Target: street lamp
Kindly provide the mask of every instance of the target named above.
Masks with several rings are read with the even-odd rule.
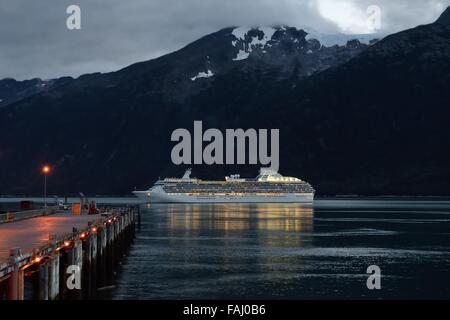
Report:
[[[50,172],[50,166],[46,165],[42,167],[42,171],[44,175],[44,213],[46,213],[47,209],[47,176]]]

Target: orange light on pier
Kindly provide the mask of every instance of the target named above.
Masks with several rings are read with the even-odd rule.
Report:
[[[44,174],[48,174],[51,170],[50,166],[46,165],[42,167],[42,171]]]
[[[64,246],[66,247],[70,246],[70,242],[68,241],[64,241]]]
[[[44,175],[44,214],[46,214],[47,210],[47,175],[50,173],[51,169],[49,165],[44,165],[42,168],[42,172]]]
[[[95,232],[93,233],[97,232],[97,228],[95,227],[94,226],[91,230],[93,231],[91,232]]]
[[[37,257],[34,259],[35,263],[39,263],[41,261],[41,257]]]
[[[82,239],[86,238],[87,235],[84,231],[82,234],[81,232],[80,238]]]

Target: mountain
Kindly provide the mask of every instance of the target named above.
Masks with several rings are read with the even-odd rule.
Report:
[[[438,24],[446,25],[450,24],[450,7],[448,7],[441,15],[436,22]]]
[[[324,46],[305,31],[287,27],[263,28],[226,28],[203,38],[174,53],[146,62],[138,63],[114,73],[86,75],[50,90],[29,97],[0,109],[0,194],[38,193],[43,186],[39,166],[46,161],[55,167],[49,181],[49,193],[126,194],[135,187],[147,187],[159,176],[181,175],[184,169],[171,164],[170,151],[174,144],[170,142],[170,135],[175,128],[192,128],[193,120],[203,120],[204,127],[227,128],[280,128],[280,173],[302,177],[313,184],[320,194],[355,194],[448,195],[450,178],[449,155],[445,149],[450,137],[448,126],[450,89],[450,26],[439,20],[433,24],[419,27],[389,36],[369,46],[357,40],[349,41],[343,46]],[[194,166],[194,174],[206,178],[219,178],[234,171],[253,176],[258,168],[251,166]]]
[[[66,83],[74,79],[70,77],[63,77],[58,79],[44,80],[37,78],[29,80],[19,81],[9,78],[4,79],[0,81],[0,108],[18,101],[22,100],[39,93],[50,90],[58,86]]]
[[[140,94],[151,95],[168,103],[172,102],[183,103],[187,97],[192,97],[211,85],[219,76],[238,71],[244,71],[250,74],[260,72],[274,80],[278,80],[290,78],[300,79],[334,66],[346,62],[366,49],[369,45],[361,43],[356,39],[342,45],[322,46],[320,42],[313,38],[309,38],[305,31],[285,26],[279,27],[260,27],[248,28],[238,27],[226,28],[206,36],[192,43],[180,50],[153,60],[134,64],[117,72],[102,74],[83,75],[62,91],[72,90],[119,87]]]

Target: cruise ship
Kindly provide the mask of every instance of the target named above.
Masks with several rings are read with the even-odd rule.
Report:
[[[190,177],[191,173],[191,169],[187,170],[182,178],[166,178],[162,180],[158,180],[150,189],[143,191],[134,191],[133,194],[146,202],[155,203],[313,203],[315,190],[310,184],[297,178],[291,177],[285,177],[270,169],[262,168],[259,175],[254,179],[243,179],[238,175],[227,176],[224,181],[206,181]]]

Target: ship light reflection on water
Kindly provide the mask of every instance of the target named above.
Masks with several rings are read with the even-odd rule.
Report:
[[[314,210],[312,205],[291,204],[149,204],[142,208],[142,225],[137,237],[135,251],[131,255],[134,262],[130,262],[133,270],[150,269],[149,274],[159,274],[146,280],[154,290],[151,294],[156,296],[165,288],[179,295],[190,297],[191,290],[204,290],[209,291],[215,288],[226,289],[230,283],[234,283],[231,290],[233,294],[242,293],[253,288],[257,281],[263,281],[265,290],[273,291],[287,290],[294,285],[291,276],[292,272],[304,272],[307,268],[305,256],[313,244]],[[139,284],[145,281],[137,275]],[[242,286],[246,281],[252,284]]]
[[[252,232],[265,231],[273,232],[267,241],[284,241],[289,240],[302,242],[302,234],[311,234],[313,231],[313,207],[299,204],[198,204],[171,204],[166,206],[168,217],[167,222],[169,230],[176,231],[183,231],[192,235],[198,235],[207,230],[214,230],[225,235],[233,233],[238,233],[245,236],[246,231]]]

